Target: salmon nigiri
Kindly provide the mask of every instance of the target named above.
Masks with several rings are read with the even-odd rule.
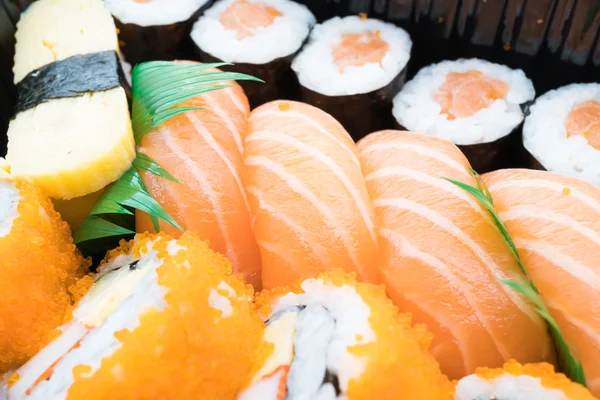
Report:
[[[241,87],[236,82],[228,82],[229,88],[208,92],[186,102],[182,105],[202,108],[176,116],[145,136],[137,151],[150,156],[182,183],[175,183],[148,173],[143,173],[142,177],[149,192],[184,229],[199,234],[202,239],[209,241],[212,249],[225,255],[231,262],[235,273],[241,273],[258,291],[260,283],[260,253],[251,230],[249,206],[243,185],[243,138],[247,134],[249,109],[248,101]],[[137,213],[137,232],[154,231],[151,221],[146,214]],[[161,221],[161,230],[177,237],[182,232]]]
[[[457,147],[448,141],[422,134],[396,131],[381,131],[368,136],[358,143],[359,154],[369,193],[373,202],[379,233],[380,252],[378,260],[381,274],[389,295],[402,311],[411,311],[416,322],[426,323],[434,335],[432,352],[450,378],[455,379],[475,371],[476,367],[500,367],[513,357],[523,362],[554,361],[553,347],[545,324],[525,298],[498,281],[522,273],[487,212],[469,194],[442,178],[448,178],[474,185],[467,160]]]
[[[574,347],[576,355],[581,359],[589,388],[596,396],[600,396],[600,189],[596,186],[574,178],[543,171],[519,170],[504,170],[484,175],[484,180],[492,195],[500,218],[505,222],[518,250],[522,260],[555,320],[559,325],[568,342]]]
[[[362,280],[374,282],[377,275],[372,263],[377,251],[377,242],[373,218],[373,211],[363,179],[355,146],[350,136],[334,118],[317,108],[299,102],[273,101],[258,108],[250,115],[250,132],[243,145],[246,169],[246,189],[252,210],[253,230],[261,251],[263,286],[267,288],[291,284],[299,279],[310,278],[335,267],[358,273]]]

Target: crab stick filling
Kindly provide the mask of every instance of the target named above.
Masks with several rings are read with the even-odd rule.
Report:
[[[340,41],[333,49],[332,54],[334,62],[342,73],[346,67],[353,66],[361,67],[369,63],[376,63],[382,66],[382,61],[389,49],[389,44],[381,38],[381,32],[378,30],[374,32],[351,33],[343,34]]]
[[[566,127],[568,137],[577,136],[582,136],[587,139],[588,144],[598,150],[600,150],[600,102],[593,100],[588,100],[577,105],[570,111],[565,120],[565,129]]]
[[[505,82],[485,76],[482,72],[475,70],[470,70],[466,72],[451,72],[447,74],[445,81],[440,87],[434,97],[441,107],[441,114],[447,114],[449,120],[471,117],[479,111],[490,106],[495,101],[506,97],[510,89]]]
[[[73,319],[67,326],[63,328],[60,336],[46,347],[33,359],[18,371],[18,379],[11,389],[15,393],[23,393],[28,396],[32,395],[37,388],[52,378],[55,371],[59,368],[71,368],[79,363],[78,356],[75,352],[87,338],[92,338],[94,332],[107,321],[110,317],[119,312],[119,308],[127,299],[132,297],[135,290],[139,285],[144,286],[156,284],[155,272],[161,262],[154,256],[155,252],[150,252],[141,260],[135,260],[129,255],[121,255],[103,267],[98,276],[95,284],[81,301],[78,307],[73,313]],[[42,396],[51,395],[46,392],[44,387],[36,396]],[[91,340],[83,345],[92,346]]]
[[[238,39],[242,39],[252,37],[255,33],[257,29],[267,27],[273,24],[276,18],[284,15],[276,9],[259,3],[252,3],[246,0],[241,0],[234,3],[224,11],[220,18],[220,22],[226,29],[236,31]]]

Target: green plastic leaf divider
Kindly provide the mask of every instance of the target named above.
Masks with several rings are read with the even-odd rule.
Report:
[[[551,315],[531,277],[527,269],[522,262],[516,246],[505,224],[499,217],[491,194],[482,179],[475,170],[469,169],[476,183],[475,187],[462,182],[446,178],[446,180],[470,194],[488,211],[512,254],[526,278],[515,276],[514,280],[500,280],[501,283],[511,288],[525,297],[532,303],[537,313],[544,319],[548,326],[556,348],[559,364],[563,373],[573,381],[586,386],[585,374],[579,358],[574,355],[575,351],[566,340],[557,323]]]
[[[132,72],[133,99],[132,120],[135,141],[138,145],[146,134],[172,118],[184,112],[199,110],[201,108],[186,106],[176,107],[184,102],[200,95],[231,87],[223,82],[242,80],[262,82],[264,81],[241,73],[216,71],[212,69],[232,64],[224,63],[200,64],[162,61],[153,61],[136,65]],[[132,210],[136,209],[148,214],[156,231],[160,231],[159,220],[162,220],[180,230],[184,230],[148,192],[139,172],[144,171],[173,182],[180,183],[177,179],[150,157],[142,153],[137,153],[130,169],[115,182],[109,186],[74,235],[75,243],[115,236],[134,235],[134,231],[107,220],[109,215],[134,215]]]

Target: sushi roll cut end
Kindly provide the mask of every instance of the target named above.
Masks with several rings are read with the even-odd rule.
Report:
[[[292,66],[302,86],[320,94],[330,96],[342,96],[367,93],[381,89],[394,80],[404,69],[409,61],[412,42],[407,32],[391,24],[372,19],[362,19],[356,15],[343,18],[336,17],[316,26],[307,45],[294,60]]]
[[[523,132],[523,145],[531,157],[531,167],[572,176],[600,186],[600,84],[596,83],[589,84],[572,84],[548,92],[539,97],[531,107],[531,112],[525,121]]]
[[[454,61],[444,61],[421,69],[412,80],[407,83],[394,99],[393,113],[399,125],[411,131],[427,133],[463,146],[491,143],[507,136],[519,126],[524,118],[523,107],[535,98],[535,92],[532,82],[527,78],[522,70],[513,70],[505,66],[478,59],[462,59]]]
[[[8,398],[31,399],[59,398],[78,399],[104,399],[113,397],[116,392],[122,399],[156,398],[176,398],[233,399],[250,371],[263,333],[263,325],[252,303],[253,289],[231,273],[231,266],[225,257],[212,251],[207,244],[192,233],[185,233],[177,241],[164,234],[141,234],[110,252],[100,266],[93,285],[79,302],[70,321],[61,328],[62,334],[16,372],[20,378],[8,390]]]
[[[261,313],[267,324],[260,358],[248,384],[240,396],[239,400],[277,400],[288,398],[333,399],[339,398],[356,399],[452,399],[453,385],[440,371],[438,364],[428,352],[431,337],[424,326],[412,327],[409,315],[399,313],[386,296],[383,287],[357,282],[354,275],[335,270],[321,274],[318,278],[305,280],[294,285],[262,292],[257,299]]]
[[[275,60],[289,56],[293,54],[300,49],[312,26],[316,21],[314,16],[304,5],[288,0],[223,0],[218,2],[204,13],[192,28],[191,37],[200,51],[222,61],[229,62],[253,64],[267,64]]]
[[[70,229],[54,209],[50,200],[37,188],[22,180],[0,176],[0,270],[2,295],[0,299],[0,373],[19,366],[51,340],[56,328],[63,323],[75,299],[73,297],[78,279],[87,273],[90,262],[81,256],[72,241]]]
[[[596,400],[589,390],[577,383],[570,381],[564,374],[555,372],[554,367],[549,363],[528,364],[522,365],[514,360],[505,363],[503,368],[492,369],[488,368],[480,368],[473,374],[459,380],[456,386],[455,400],[494,400],[498,399],[507,400]]]

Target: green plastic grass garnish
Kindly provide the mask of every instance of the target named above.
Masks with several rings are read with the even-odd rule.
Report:
[[[476,186],[471,186],[462,182],[446,178],[445,179],[473,196],[490,214],[516,261],[526,277],[516,276],[514,280],[501,280],[501,282],[527,298],[533,305],[537,313],[545,320],[549,327],[557,352],[559,364],[562,372],[573,381],[586,386],[586,381],[583,367],[578,358],[573,355],[574,351],[566,340],[557,323],[551,315],[547,307],[544,303],[542,297],[522,262],[517,249],[511,237],[505,224],[499,217],[496,211],[493,199],[488,189],[476,171],[469,169],[476,183]]]

